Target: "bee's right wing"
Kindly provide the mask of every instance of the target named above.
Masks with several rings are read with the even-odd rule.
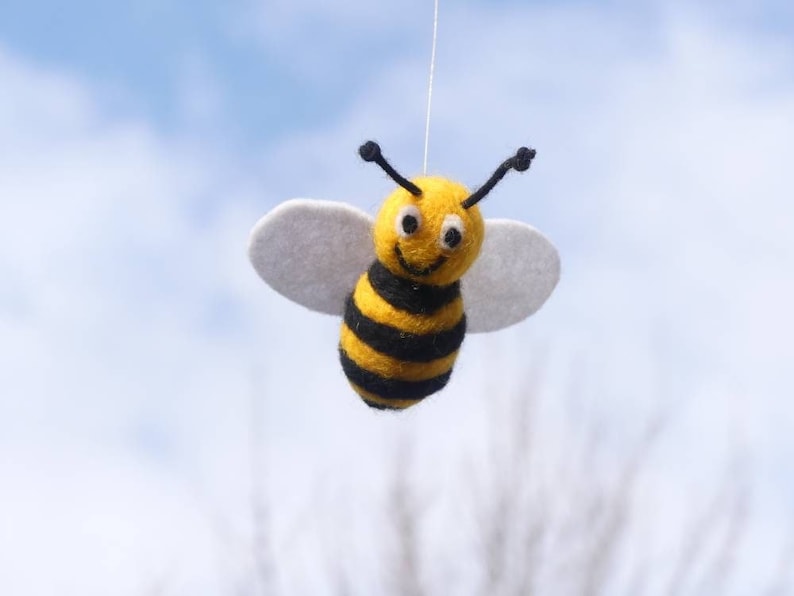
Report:
[[[371,235],[373,222],[369,215],[345,203],[294,198],[279,205],[257,222],[250,235],[248,253],[255,270],[265,282],[282,295],[312,310],[333,315],[342,315],[346,297],[353,289],[360,275],[366,271],[375,257]]]

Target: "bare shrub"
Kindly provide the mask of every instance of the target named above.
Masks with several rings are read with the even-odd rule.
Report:
[[[414,441],[404,440],[382,464],[388,468],[383,501],[355,514],[359,520],[365,517],[375,550],[363,556],[357,543],[345,535],[342,517],[325,510],[329,524],[339,525],[335,544],[325,543],[325,593],[346,596],[372,594],[372,583],[361,584],[364,561],[378,561],[378,593],[400,596],[688,596],[741,594],[736,573],[743,568],[743,551],[751,506],[751,483],[739,465],[728,466],[722,484],[693,496],[681,527],[667,527],[670,518],[653,508],[666,507],[643,493],[646,477],[654,473],[653,455],[668,431],[667,416],[655,415],[643,423],[633,423],[634,433],[616,433],[608,421],[582,414],[584,408],[569,396],[569,406],[555,409],[562,416],[551,423],[543,398],[543,363],[528,371],[518,390],[501,392],[488,387],[488,414],[476,452],[462,454],[455,487],[443,489],[415,481]],[[268,506],[261,478],[253,479],[251,497],[252,512],[251,573],[247,587],[237,594],[276,595],[275,573],[284,550],[272,547]],[[780,596],[790,593],[794,542],[780,555],[776,573],[766,581],[759,580],[753,594]],[[252,425],[252,472],[263,475],[261,433]],[[432,533],[453,536],[464,544],[445,544]],[[311,541],[318,537],[305,535],[290,540]],[[660,536],[667,535],[667,545],[660,545]]]

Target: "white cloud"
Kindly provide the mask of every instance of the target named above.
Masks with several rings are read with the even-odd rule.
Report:
[[[197,574],[196,569],[218,567],[214,556],[215,540],[200,502],[176,478],[132,458],[126,453],[105,448],[102,452],[54,442],[47,444],[12,444],[14,452],[4,445],[0,466],[4,480],[0,511],[0,556],[4,570],[0,585],[6,594],[47,594],[56,590],[64,594],[100,593],[137,594],[149,592],[159,583],[184,593],[217,593],[218,586],[205,585],[211,575],[207,570]]]
[[[202,194],[219,183],[219,172],[190,147],[163,138],[142,122],[110,122],[87,86],[64,75],[48,73],[1,52],[0,75],[5,85],[0,104],[0,279],[1,386],[0,415],[3,535],[0,551],[4,569],[0,592],[17,593],[84,593],[139,593],[163,574],[187,586],[184,593],[217,592],[209,587],[217,569],[201,563],[214,555],[207,520],[196,507],[194,485],[213,464],[247,481],[244,442],[238,466],[229,465],[229,449],[240,449],[239,426],[245,418],[248,362],[238,363],[247,343],[213,329],[213,310],[238,308],[233,288],[250,277],[244,263],[244,240],[252,213],[235,223],[233,208],[218,222],[201,222]],[[220,228],[238,226],[232,243]],[[224,452],[224,462],[214,463],[207,453]]]

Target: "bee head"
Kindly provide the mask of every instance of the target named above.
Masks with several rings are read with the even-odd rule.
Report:
[[[375,221],[374,238],[377,259],[395,275],[425,284],[441,286],[450,284],[460,279],[477,258],[484,238],[484,222],[477,203],[490,191],[509,169],[526,170],[535,154],[534,150],[521,148],[516,155],[503,163],[485,185],[472,194],[461,184],[439,177],[418,177],[409,181],[397,173],[384,158],[377,143],[370,141],[360,147],[359,152],[363,160],[377,163],[401,186],[386,198]]]
[[[412,182],[422,189],[422,193],[418,198],[402,188],[396,190],[386,198],[376,219],[374,230],[375,251],[378,259],[395,275],[432,285],[447,285],[459,279],[471,265],[478,255],[484,235],[484,222],[477,205],[467,210],[461,204],[469,195],[468,189],[458,183],[439,177],[418,177]]]

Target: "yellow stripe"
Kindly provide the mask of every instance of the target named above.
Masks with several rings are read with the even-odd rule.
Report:
[[[366,391],[355,384],[350,383],[351,387],[363,398],[376,404],[393,408],[404,409],[416,404],[423,400],[411,400],[389,399],[385,399]]]
[[[384,324],[415,334],[422,334],[435,333],[453,328],[460,320],[464,312],[462,298],[459,297],[431,315],[421,315],[408,313],[396,308],[380,297],[372,287],[366,274],[359,278],[354,294],[355,303],[364,315],[377,322]]]
[[[359,339],[344,322],[340,334],[340,344],[349,357],[360,367],[384,377],[409,381],[418,381],[430,379],[447,372],[453,365],[457,356],[457,351],[447,356],[426,363],[404,362],[383,354],[377,351]]]

